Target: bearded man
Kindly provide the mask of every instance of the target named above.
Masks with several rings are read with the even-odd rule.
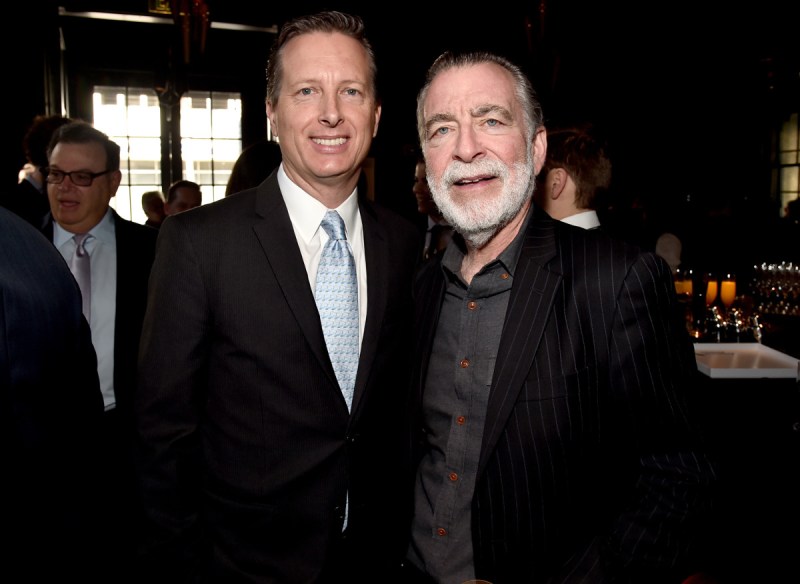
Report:
[[[444,253],[422,267],[416,283],[416,338],[410,431],[409,505],[414,503],[403,582],[458,584],[476,578],[499,584],[679,582],[695,568],[694,548],[707,516],[716,469],[702,450],[683,395],[697,373],[692,345],[678,310],[669,268],[660,258],[609,238],[600,231],[588,231],[554,220],[532,202],[535,178],[546,158],[547,141],[541,108],[529,81],[519,68],[501,56],[487,53],[444,54],[433,63],[417,101],[418,128],[434,202],[457,234]]]

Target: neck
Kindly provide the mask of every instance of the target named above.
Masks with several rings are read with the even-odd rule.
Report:
[[[518,214],[507,224],[502,228],[483,246],[478,248],[466,243],[467,252],[462,261],[461,270],[461,276],[467,284],[471,283],[472,278],[486,265],[497,258],[514,240],[523,224],[531,206],[529,199]]]
[[[284,168],[288,178],[311,196],[319,201],[329,209],[334,209],[340,206],[351,194],[356,187],[360,176],[360,168],[354,172],[344,176],[338,176],[327,179],[316,181],[312,183],[306,180],[299,174],[294,172],[289,165],[284,164]]]

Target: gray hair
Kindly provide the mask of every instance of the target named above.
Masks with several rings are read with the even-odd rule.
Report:
[[[427,71],[426,80],[417,97],[417,127],[420,144],[424,148],[426,137],[424,114],[424,103],[433,80],[441,73],[456,68],[460,68],[488,63],[494,63],[508,71],[514,80],[516,96],[523,109],[528,141],[532,141],[533,137],[539,129],[544,126],[542,107],[529,79],[519,67],[504,57],[492,53],[481,51],[457,53],[446,51],[437,58]]]

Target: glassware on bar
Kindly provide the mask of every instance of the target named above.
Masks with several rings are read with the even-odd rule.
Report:
[[[732,273],[728,273],[721,279],[719,293],[721,302],[725,307],[726,309],[730,309],[734,302],[736,297],[736,276]]]
[[[706,289],[705,300],[706,306],[710,306],[714,303],[717,298],[718,294],[718,281],[716,275],[712,273],[708,273],[706,277]]]

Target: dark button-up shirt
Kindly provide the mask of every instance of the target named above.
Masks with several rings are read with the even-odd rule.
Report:
[[[471,529],[471,507],[491,382],[513,280],[513,273],[521,248],[525,230],[523,226],[515,240],[494,260],[482,268],[468,286],[459,275],[464,254],[459,245],[449,245],[442,259],[442,268],[447,282],[445,295],[431,353],[423,398],[423,421],[427,447],[418,471],[415,489],[415,513],[409,559],[440,582],[458,584],[474,577]]]

